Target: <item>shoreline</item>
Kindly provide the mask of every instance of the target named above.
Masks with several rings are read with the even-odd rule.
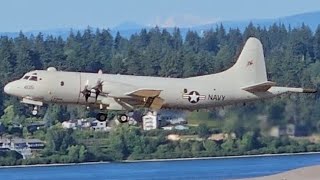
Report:
[[[279,173],[274,174],[265,176],[253,177],[252,178],[236,179],[237,180],[273,180],[277,179],[286,180],[302,180],[300,179],[308,180],[312,180],[319,179],[320,173],[320,165],[312,165],[314,166],[310,166],[302,167],[286,171]]]
[[[41,167],[56,167],[65,166],[86,165],[95,165],[99,164],[120,163],[135,163],[152,162],[156,162],[177,161],[181,161],[202,160],[206,160],[223,159],[244,158],[266,157],[290,156],[301,155],[307,155],[320,154],[320,152],[301,152],[299,153],[291,153],[271,154],[267,154],[249,155],[229,156],[208,157],[203,157],[187,158],[183,158],[163,159],[155,159],[137,160],[133,160],[111,161],[103,161],[93,162],[73,163],[65,163],[45,164],[24,165],[6,166],[0,166],[0,171],[1,169],[16,168],[20,168]]]
[[[224,156],[208,157],[204,157],[186,158],[181,158],[163,159],[155,159],[137,160],[126,160],[120,161],[122,164],[122,162],[129,163],[149,162],[153,162],[172,161],[179,161],[198,160],[224,159],[243,158],[247,158],[262,157],[269,157],[286,156],[301,155],[305,155],[320,154],[320,152],[302,152],[298,153],[289,153],[271,154],[264,154],[250,155],[246,155],[228,156]]]

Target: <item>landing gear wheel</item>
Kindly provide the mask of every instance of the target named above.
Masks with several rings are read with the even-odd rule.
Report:
[[[118,119],[120,123],[124,123],[128,122],[128,118],[129,119],[127,115],[125,114],[120,114],[118,118]]]
[[[32,115],[36,116],[38,113],[38,111],[36,110],[32,110]]]
[[[97,120],[101,122],[103,122],[107,120],[107,114],[102,113],[98,113],[96,117]]]
[[[38,107],[36,106],[35,105],[32,111],[32,115],[36,116],[38,113]]]

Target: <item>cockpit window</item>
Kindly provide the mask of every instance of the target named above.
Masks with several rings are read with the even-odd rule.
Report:
[[[37,81],[37,76],[30,76],[32,77],[28,80],[33,81]]]
[[[42,79],[40,77],[39,79],[37,75],[39,74],[36,72],[28,72],[30,73],[26,73],[22,78],[24,80],[33,81],[37,81]]]
[[[27,76],[27,75],[22,78],[27,80],[30,76]]]

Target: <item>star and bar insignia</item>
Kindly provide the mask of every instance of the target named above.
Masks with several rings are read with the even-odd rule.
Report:
[[[205,100],[206,98],[206,96],[204,95],[200,95],[200,93],[196,91],[192,91],[187,94],[184,94],[183,97],[183,99],[189,99],[187,100],[191,103],[196,103],[200,101],[198,100]]]

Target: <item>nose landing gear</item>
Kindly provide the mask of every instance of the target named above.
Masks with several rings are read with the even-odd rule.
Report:
[[[36,116],[38,113],[38,106],[34,106],[34,107],[32,111],[32,115]]]

